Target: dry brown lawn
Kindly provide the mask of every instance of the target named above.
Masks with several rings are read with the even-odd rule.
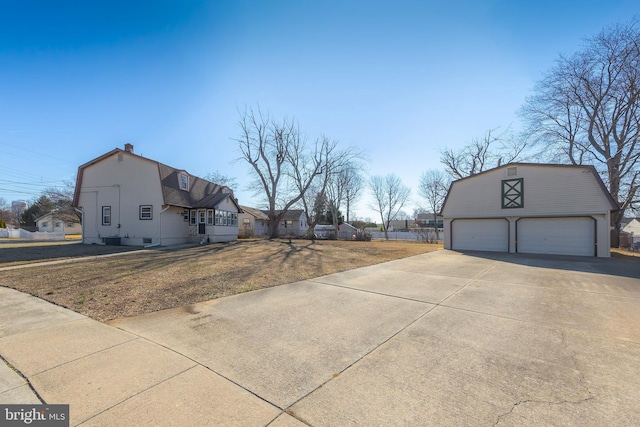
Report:
[[[368,242],[295,240],[291,243],[277,240],[246,240],[225,244],[218,244],[170,250],[153,250],[51,265],[37,265],[0,271],[0,285],[23,291],[101,321],[136,315],[302,280],[437,250],[443,246],[416,242],[376,241]],[[65,256],[65,249],[73,247],[69,246],[48,246],[38,249],[38,260],[77,257],[84,248],[91,253],[91,246],[74,244],[71,256]],[[4,249],[0,245],[0,268],[12,264],[28,262],[19,257],[20,248]]]
[[[611,248],[612,257],[632,262],[640,262],[640,252],[632,252],[624,249],[616,248]]]

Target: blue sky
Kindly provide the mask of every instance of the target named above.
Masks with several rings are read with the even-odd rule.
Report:
[[[416,190],[421,173],[439,167],[439,149],[461,146],[490,129],[519,128],[517,112],[536,82],[561,54],[578,51],[584,38],[598,33],[603,26],[627,21],[640,12],[637,0],[528,1],[508,0],[482,1],[176,1],[0,1],[0,197],[7,201],[36,198],[43,188],[58,185],[75,176],[78,166],[129,141],[137,153],[200,176],[216,171],[235,177],[240,185],[235,191],[242,205],[259,205],[247,190],[248,164],[237,161],[238,110],[257,105],[277,118],[294,117],[310,139],[323,135],[366,151],[369,160],[367,171],[371,176],[395,173],[412,189],[412,201],[405,210],[408,214],[421,203]],[[354,210],[359,217],[372,217],[366,196]]]

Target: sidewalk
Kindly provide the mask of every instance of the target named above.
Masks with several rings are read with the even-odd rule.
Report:
[[[254,425],[265,426],[277,418],[279,424],[291,418],[280,410],[190,359],[157,344],[36,298],[7,288],[0,287],[0,355],[30,381],[47,404],[70,404],[70,425],[124,425],[127,419],[143,420],[147,425],[207,425],[213,420],[224,420],[232,425]],[[0,361],[0,403],[37,403],[41,402],[22,376]]]

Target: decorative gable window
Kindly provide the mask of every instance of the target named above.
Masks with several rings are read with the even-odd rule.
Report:
[[[523,178],[516,179],[502,180],[502,209],[515,208],[524,208],[523,187]]]
[[[179,185],[181,190],[188,191],[189,187],[189,176],[185,173],[180,172],[182,173],[179,173]]]
[[[508,167],[507,170],[507,176],[509,177],[513,176],[517,176],[517,167]]]
[[[142,220],[151,220],[152,218],[152,206],[150,205],[140,205],[139,215],[139,219]]]

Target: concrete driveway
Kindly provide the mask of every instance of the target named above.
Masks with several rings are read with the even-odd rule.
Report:
[[[192,424],[203,420],[222,425],[519,425],[640,425],[640,264],[611,259],[542,257],[516,255],[441,251],[273,288],[103,324],[74,315],[50,327],[20,319],[21,327],[0,327],[0,354],[21,371],[47,403],[70,403],[73,424],[96,425],[139,424]],[[76,353],[68,355],[72,348],[46,357],[28,342],[53,334],[76,343]],[[20,314],[8,305],[1,308],[0,325]]]

